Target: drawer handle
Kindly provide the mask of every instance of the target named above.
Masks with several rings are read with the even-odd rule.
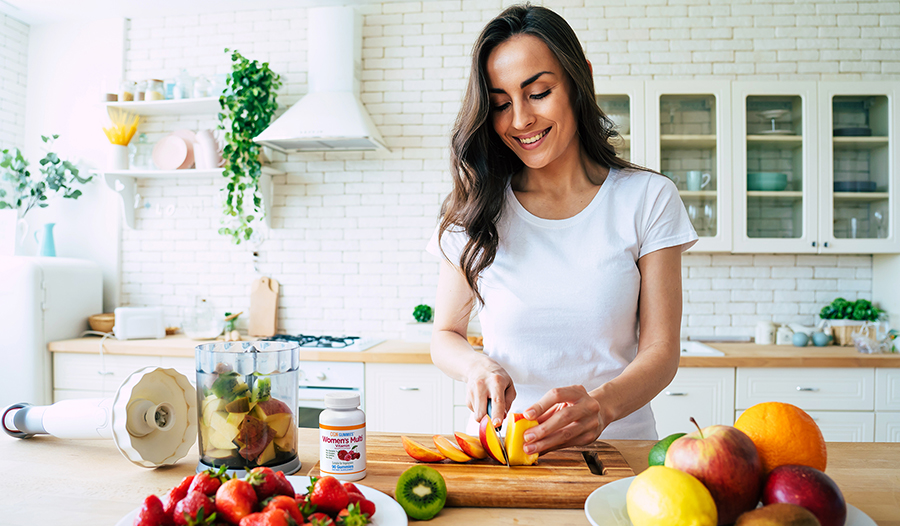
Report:
[[[665,394],[667,396],[687,396],[688,394],[689,393],[683,392],[676,392],[666,391]]]
[[[818,388],[797,386],[796,390],[798,391],[811,392],[815,392],[819,390]]]
[[[417,387],[407,387],[401,386],[400,385],[399,390],[404,391],[417,391],[420,389]]]
[[[114,375],[114,372],[110,371],[97,371],[98,374],[101,375],[107,376]]]

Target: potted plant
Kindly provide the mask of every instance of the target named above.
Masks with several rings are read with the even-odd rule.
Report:
[[[831,329],[835,341],[838,345],[847,346],[853,345],[852,334],[860,329],[868,322],[875,322],[883,312],[869,301],[864,299],[859,299],[855,301],[851,301],[838,297],[820,311],[819,316]]]
[[[219,128],[227,130],[224,137],[225,145],[223,149],[224,167],[223,177],[227,178],[223,225],[218,232],[223,235],[229,235],[236,244],[249,239],[253,232],[252,222],[262,218],[261,195],[259,189],[259,180],[261,175],[260,146],[252,140],[269,125],[277,108],[276,92],[281,86],[280,76],[271,70],[268,64],[245,58],[236,50],[231,53],[232,71],[227,78],[226,89],[220,97]],[[245,198],[252,199],[252,210],[245,210]]]
[[[433,309],[429,305],[423,304],[419,304],[414,309],[412,314],[415,321],[407,323],[403,335],[403,339],[407,341],[426,342],[430,342],[433,326]]]
[[[59,136],[55,135],[50,137],[42,136],[42,140],[47,146],[46,154],[40,161],[40,176],[34,175],[28,170],[29,163],[18,148],[4,149],[0,154],[0,210],[6,217],[0,223],[0,236],[6,246],[0,247],[0,254],[12,255],[16,244],[25,236],[27,228],[24,218],[31,209],[48,207],[48,194],[62,192],[64,198],[76,199],[83,194],[76,186],[90,182],[93,176],[81,177],[78,168],[68,160],[63,160],[51,150],[53,143]],[[11,236],[15,242],[8,243]]]

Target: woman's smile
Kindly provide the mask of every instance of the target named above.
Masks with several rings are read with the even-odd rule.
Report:
[[[551,130],[551,127],[536,133],[517,137],[516,138],[521,144],[524,149],[528,150],[532,150],[538,147],[539,145]]]

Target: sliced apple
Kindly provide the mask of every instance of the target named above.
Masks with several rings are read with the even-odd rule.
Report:
[[[209,434],[209,443],[213,448],[221,450],[232,450],[238,447],[229,438],[218,431],[214,430]]]
[[[254,410],[259,410],[267,417],[281,413],[291,413],[289,406],[280,400],[272,398],[271,399],[257,402]],[[264,420],[267,418],[260,418]]]
[[[274,441],[270,441],[266,447],[255,462],[261,466],[267,463],[275,458],[275,448]]]
[[[538,460],[538,453],[528,454],[524,453],[524,435],[526,430],[537,425],[538,421],[526,419],[522,413],[510,413],[507,419],[507,423],[505,440],[505,444],[510,466],[517,465],[533,465]]]
[[[482,419],[479,426],[479,437],[482,445],[488,455],[489,456],[502,464],[506,464],[502,452],[500,439],[494,427],[491,419],[489,415],[485,415]]]
[[[247,413],[227,413],[226,422],[236,427],[240,426],[244,418]]]
[[[447,458],[443,454],[435,452],[405,436],[400,436],[405,450],[412,458],[424,462],[439,462]]]
[[[488,455],[478,439],[464,433],[456,432],[454,435],[459,445],[461,450],[469,456],[478,459],[482,459],[487,458]]]
[[[457,462],[466,462],[472,459],[471,457],[459,449],[448,439],[440,435],[434,435],[433,438],[434,444],[441,453],[451,460]]]
[[[275,446],[278,450],[283,451],[294,451],[296,444],[296,433],[294,427],[289,427],[285,435],[281,437],[277,437],[274,441]]]
[[[292,415],[289,413],[277,413],[267,418],[266,422],[275,432],[277,438],[284,437],[293,422]]]
[[[232,424],[227,421],[227,413],[221,411],[217,411],[212,413],[210,421],[210,427],[224,436],[229,441],[233,440],[238,435],[239,431],[238,426]]]
[[[231,457],[233,453],[233,450],[227,450],[212,448],[211,447],[206,449],[204,455],[211,458],[215,458],[219,459]]]

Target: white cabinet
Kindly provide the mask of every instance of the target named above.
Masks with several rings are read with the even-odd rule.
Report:
[[[688,418],[693,417],[702,428],[712,425],[729,425],[733,424],[735,373],[735,368],[679,368],[672,382],[650,402],[656,422],[657,435],[661,438],[679,432],[690,432],[694,429]]]
[[[367,412],[367,428],[371,431],[402,433],[448,434],[453,432],[453,384],[451,379],[433,365],[417,364],[391,364],[367,363],[365,369],[365,392]]]
[[[193,384],[197,381],[194,358],[120,355],[106,355],[102,357],[97,354],[61,353],[57,352],[53,354],[53,401],[89,398],[103,398],[113,396],[124,380],[132,373],[144,367],[153,366],[175,369],[186,377]]]
[[[756,404],[774,400],[793,404],[807,411],[814,410],[836,411],[843,410],[874,411],[874,369],[870,368],[745,368],[737,368],[737,378],[736,409],[744,410]]]
[[[646,141],[644,87],[641,81],[618,81],[613,82],[595,81],[596,100],[601,109],[617,124],[617,131],[621,136],[610,141],[616,150],[618,156],[643,167],[646,163],[645,148]]]
[[[863,442],[882,441],[887,440],[878,440],[875,430],[876,413],[872,412],[852,411],[806,411],[816,423],[821,431],[826,442]],[[734,417],[736,421],[744,410],[736,410]]]
[[[731,201],[733,178],[730,153],[732,132],[731,113],[731,86],[729,81],[649,81],[645,83],[646,115],[646,163],[649,168],[659,171],[675,181],[690,218],[699,236],[699,240],[690,250],[697,252],[728,252],[732,250],[732,220]]]

